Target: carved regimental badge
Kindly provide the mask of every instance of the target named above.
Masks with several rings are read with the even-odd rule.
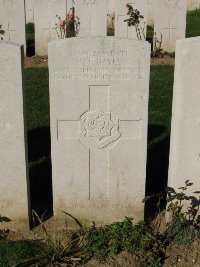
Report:
[[[0,4],[2,2],[4,6],[5,5],[7,7],[13,7],[14,3],[13,1],[15,0],[4,0],[2,1],[0,1]]]
[[[120,138],[121,134],[119,131],[119,119],[113,118],[113,115],[109,112],[105,112],[101,110],[98,110],[94,111],[89,111],[83,114],[80,119],[80,128],[79,139],[81,143],[85,145],[89,148],[93,148],[102,149],[104,148],[115,141]]]
[[[47,1],[47,5],[49,9],[54,9],[56,6],[56,1],[54,0],[47,0],[46,3]]]
[[[170,7],[170,8],[174,8],[174,7],[178,6],[179,2],[179,0],[165,0],[166,5]]]
[[[83,4],[87,5],[89,7],[93,7],[97,5],[98,4],[98,0],[82,0],[83,2]]]

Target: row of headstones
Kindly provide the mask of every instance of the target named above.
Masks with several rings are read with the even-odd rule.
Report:
[[[155,2],[156,4],[157,0],[148,0],[148,11],[147,24],[151,26],[155,25],[154,24],[154,17],[156,12],[155,9]],[[187,0],[187,11],[196,10],[196,9],[200,9],[200,0]],[[175,3],[177,1],[175,0],[170,0],[171,4]]]
[[[105,37],[87,38],[70,38],[63,41],[56,41],[49,44],[49,68],[52,168],[54,211],[56,218],[61,218],[59,211],[63,210],[84,222],[108,223],[122,219],[126,216],[132,217],[136,220],[143,219],[144,209],[142,202],[145,192],[148,110],[150,63],[150,44],[145,41]],[[0,210],[1,214],[13,220],[13,227],[21,227],[28,221],[29,185],[28,171],[25,114],[23,97],[24,91],[23,83],[22,52],[21,46],[0,42],[0,93],[1,97],[0,116]],[[200,79],[199,71],[200,65],[200,37],[185,39],[177,41],[172,124],[169,176],[168,185],[177,188],[184,184],[185,180],[190,179],[195,184],[195,189],[199,190],[200,160],[199,140],[200,128],[200,110],[199,103],[200,93],[199,89]]]
[[[74,4],[76,15],[79,17],[80,21],[79,37],[84,36],[107,36],[107,19],[108,7],[107,0],[103,0],[99,1],[95,0],[89,0],[75,1],[75,5],[73,0],[31,0],[32,7],[28,7],[28,14],[32,13],[35,25],[35,49],[37,55],[46,55],[48,42],[58,38],[59,27],[57,32],[54,25],[57,21],[56,15],[60,16],[63,20],[66,16],[66,10],[69,10]],[[185,37],[186,19],[186,0],[156,0],[153,5],[154,13],[154,31],[156,34],[156,41],[161,42],[161,46],[164,51],[173,52],[175,49],[175,44],[176,40]],[[5,32],[4,41],[22,43],[26,48],[25,23],[25,9],[24,0],[0,0],[0,24]],[[115,36],[135,39],[139,38],[134,27],[129,27],[124,21],[127,17],[126,0],[115,0]],[[134,0],[128,3],[138,9],[144,17],[141,23],[141,27],[146,37],[147,18],[148,10],[150,3],[148,0]]]

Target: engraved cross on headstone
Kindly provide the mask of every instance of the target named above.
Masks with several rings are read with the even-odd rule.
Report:
[[[51,27],[51,22],[49,22],[49,26],[46,28],[43,29],[46,31],[48,31],[50,40],[52,40],[53,36],[52,35],[52,30],[55,31],[55,26],[53,27]]]
[[[124,32],[123,33],[121,31],[121,35],[122,33],[124,38],[125,37],[128,38],[137,39],[137,35],[136,32],[135,27],[129,27],[127,23],[128,22],[123,22],[129,17],[125,14],[118,14],[116,20],[117,18],[117,22],[120,26],[121,24],[120,28],[123,26],[121,25],[125,26],[122,28],[124,28]],[[135,8],[134,5],[135,7],[135,2],[134,1],[126,3],[130,5],[134,8]],[[123,37],[121,36],[119,36],[121,37]]]
[[[57,120],[57,140],[63,140],[70,141],[74,140],[79,142],[88,149],[88,199],[108,199],[111,187],[110,174],[110,150],[121,140],[135,140],[141,138],[141,119],[127,118],[117,118],[110,108],[110,102],[112,97],[110,93],[112,87],[103,85],[91,85],[88,89],[88,109],[76,119],[72,118],[71,120]]]
[[[94,36],[96,31],[96,28],[93,28],[93,24],[92,24],[91,20],[89,20],[87,26],[82,28],[81,30],[82,32],[82,37],[83,35],[86,36]],[[80,26],[81,28],[81,25]]]
[[[17,30],[11,29],[10,24],[9,22],[8,25],[7,29],[4,29],[5,33],[5,38],[6,36],[6,32],[8,32],[8,42],[11,42],[11,33],[16,31]]]
[[[163,30],[168,31],[168,39],[171,40],[172,30],[177,30],[177,28],[173,28],[172,26],[172,22],[170,20],[169,25],[167,28],[163,28]]]

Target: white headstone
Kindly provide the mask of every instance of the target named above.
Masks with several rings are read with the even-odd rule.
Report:
[[[168,185],[176,189],[185,185],[185,181],[189,180],[195,184],[186,193],[190,195],[195,191],[200,191],[200,123],[200,107],[199,103],[200,95],[200,77],[199,73],[200,65],[200,37],[195,37],[177,41],[176,52],[175,72],[172,119],[171,130],[170,158],[169,165],[169,172]]]
[[[55,28],[56,28],[55,24],[58,23],[58,19],[56,15],[60,16],[63,20],[66,18],[66,14],[67,10],[66,0],[35,0],[35,33],[35,50],[37,55],[47,55],[48,45],[49,42],[53,40],[58,39],[58,36]]]
[[[170,52],[174,52],[175,50],[175,46],[176,40],[180,39],[185,38],[186,22],[186,0],[157,0],[155,1],[154,10],[155,15],[154,18],[154,33],[156,33],[156,37],[160,42],[162,38],[162,43],[161,47],[165,51]]]
[[[200,0],[187,0],[187,10],[191,10],[200,9]]]
[[[3,42],[0,42],[0,103],[0,145],[1,149],[0,158],[0,208],[1,216],[11,218],[14,227],[21,227],[25,223],[28,227],[28,209],[27,186],[27,182],[28,172],[26,168],[26,142],[24,124],[23,95],[23,84],[22,61],[22,48],[20,45],[16,45]]]
[[[54,210],[57,215],[61,209],[82,220],[94,221],[98,223],[106,223],[121,219],[125,216],[132,216],[137,220],[143,218],[143,207],[142,200],[145,194],[146,161],[147,141],[148,98],[150,55],[150,44],[146,42],[127,39],[110,37],[104,38],[70,38],[66,40],[49,44],[50,97],[51,127],[52,170],[54,197]]]
[[[34,23],[34,12],[35,4],[35,0],[25,0],[25,4],[26,18],[26,23]]]
[[[126,6],[127,4],[132,5],[133,8],[138,10],[142,16],[144,16],[145,17],[141,20],[140,27],[144,34],[144,39],[143,37],[144,40],[146,36],[147,18],[147,0],[134,0],[130,1],[122,0],[115,0],[115,36],[119,37],[123,37],[133,39],[138,39],[135,27],[131,26],[130,28],[127,23],[128,22],[124,22],[125,19],[130,18],[127,15],[128,8]]]
[[[2,25],[2,30],[6,32],[5,33],[3,37],[4,41],[18,43],[24,45],[24,51],[26,51],[26,45],[25,24],[25,10],[24,1],[22,0],[0,0],[0,25]]]
[[[100,36],[106,36],[107,34],[107,0],[76,0],[75,3],[75,15],[79,18],[80,22],[80,29],[78,35],[79,37]]]
[[[156,3],[156,0],[147,0],[147,25],[153,26],[154,24],[154,3]]]

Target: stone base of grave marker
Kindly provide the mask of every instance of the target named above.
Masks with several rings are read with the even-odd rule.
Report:
[[[85,223],[94,221],[98,224],[110,223],[117,220],[121,220],[126,216],[133,217],[136,221],[143,218],[144,208],[142,203],[145,193],[147,136],[148,98],[150,57],[150,46],[147,42],[131,40],[120,38],[97,38],[72,38],[57,42],[52,42],[49,46],[50,96],[52,155],[52,165],[54,205],[55,215],[59,217],[59,212],[63,210]]]

